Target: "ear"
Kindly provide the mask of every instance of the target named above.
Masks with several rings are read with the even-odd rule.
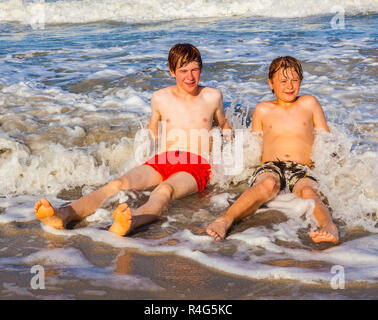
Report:
[[[272,91],[273,89],[273,80],[272,79],[268,79],[268,83],[271,89]]]
[[[171,75],[171,76],[175,78],[176,76],[175,77],[175,72],[173,72],[170,68],[169,71]]]

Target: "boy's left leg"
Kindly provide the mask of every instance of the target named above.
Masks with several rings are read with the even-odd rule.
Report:
[[[148,201],[143,205],[132,212],[126,203],[120,204],[113,213],[114,221],[109,231],[123,236],[128,232],[138,227],[152,222],[158,219],[161,214],[170,201],[172,200],[181,198],[197,192],[197,183],[193,176],[186,172],[177,172],[161,183],[152,191]]]
[[[305,199],[310,199],[314,200],[315,204],[313,214],[319,226],[320,230],[312,232],[309,234],[314,242],[328,242],[339,243],[339,233],[337,228],[333,221],[328,209],[323,203],[320,198],[317,192],[317,184],[314,180],[307,178],[303,178],[298,180],[293,189],[293,193],[299,197]]]
[[[272,199],[279,193],[281,184],[278,174],[271,172],[264,172],[258,176],[252,187],[243,192],[240,197],[236,200],[223,216],[219,217],[207,227],[206,232],[217,241],[224,239],[228,230],[234,222],[247,217],[256,212],[259,207],[266,202]]]

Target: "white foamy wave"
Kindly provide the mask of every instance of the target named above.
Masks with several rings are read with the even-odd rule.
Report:
[[[3,195],[35,194],[40,192],[44,192],[50,194],[55,194],[63,189],[68,189],[83,185],[97,185],[106,183],[113,175],[112,165],[116,166],[115,171],[119,170],[123,171],[123,166],[127,165],[128,157],[124,155],[132,151],[132,146],[127,138],[123,138],[117,145],[101,143],[92,145],[91,147],[85,150],[78,148],[67,149],[58,144],[49,143],[41,150],[33,154],[27,146],[20,142],[3,133],[0,137],[0,178],[2,182],[0,188],[0,193]]]
[[[316,165],[314,172],[320,183],[320,191],[327,197],[330,206],[333,210],[333,218],[341,218],[348,226],[363,226],[366,230],[376,233],[377,231],[375,215],[377,214],[378,202],[378,189],[376,181],[378,176],[377,153],[370,151],[358,153],[355,151],[351,150],[352,144],[351,139],[342,128],[332,124],[329,124],[331,131],[331,135],[324,132],[319,132],[315,140],[312,158]]]
[[[317,1],[311,0],[304,2],[300,0],[281,1],[245,0],[227,0],[220,2],[216,0],[140,0],[136,1],[108,0],[103,1],[97,0],[62,1],[46,2],[42,0],[31,1],[19,0],[5,0],[0,3],[0,21],[6,22],[15,21],[20,23],[33,25],[44,24],[75,23],[87,23],[99,21],[112,21],[136,23],[154,21],[167,21],[177,19],[200,18],[218,18],[236,16],[256,16],[290,18],[317,15],[334,14],[338,11],[349,15],[375,13],[378,11],[378,3],[374,0],[334,0],[330,1],[326,0]]]

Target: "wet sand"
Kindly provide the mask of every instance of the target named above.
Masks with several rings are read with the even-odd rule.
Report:
[[[167,300],[190,300],[195,299],[230,300],[279,299],[376,299],[378,295],[378,284],[364,283],[346,284],[345,289],[334,290],[329,283],[310,285],[295,281],[281,280],[254,280],[225,273],[206,267],[195,261],[171,254],[146,253],[133,249],[119,249],[101,242],[96,242],[84,236],[64,237],[44,232],[38,220],[23,223],[15,222],[0,225],[0,258],[12,258],[23,257],[39,250],[63,248],[77,248],[94,267],[105,271],[105,273],[117,275],[128,275],[149,278],[159,289],[143,289],[123,288],[111,283],[94,278],[84,279],[73,272],[67,272],[67,266],[60,267],[57,265],[45,266],[45,289],[32,290],[31,285],[31,264],[14,263],[6,264],[0,275],[0,299],[108,299]],[[263,225],[267,226],[284,220],[285,216],[277,210],[269,210],[261,214],[247,219],[233,228],[231,234],[236,233],[253,226]],[[297,267],[318,270],[330,270],[332,266],[323,261],[297,261],[289,259],[275,259],[268,264],[285,268]],[[166,219],[165,215],[154,226],[142,228],[130,237],[160,238],[164,236],[159,227]],[[345,241],[366,235],[363,230],[354,229],[347,234]],[[197,226],[191,226],[193,233],[201,234],[203,230]],[[308,246],[317,249],[322,249],[321,245],[312,244],[309,240]],[[78,228],[85,225],[85,221],[73,227]],[[221,253],[227,257],[227,248]],[[284,246],[291,246],[285,242]],[[181,205],[185,207],[185,201]]]

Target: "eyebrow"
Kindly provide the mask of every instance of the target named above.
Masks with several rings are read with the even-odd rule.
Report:
[[[182,71],[195,70],[200,70],[200,68],[198,67],[190,69],[183,67],[182,67],[178,69],[178,71]]]

